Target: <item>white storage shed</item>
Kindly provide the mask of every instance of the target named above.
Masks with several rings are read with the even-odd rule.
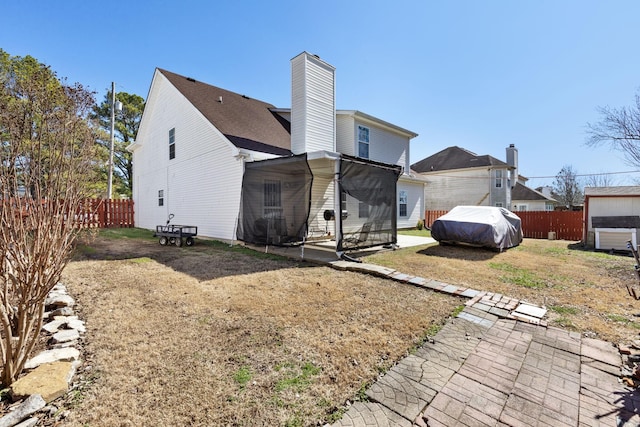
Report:
[[[614,187],[585,187],[585,209],[584,213],[585,223],[585,240],[588,246],[604,250],[628,250],[627,243],[630,239],[635,248],[638,248],[637,231],[640,227],[640,186],[618,186]]]

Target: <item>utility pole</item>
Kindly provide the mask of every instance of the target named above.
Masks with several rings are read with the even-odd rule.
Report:
[[[111,104],[111,112],[110,135],[110,149],[108,169],[108,180],[107,199],[111,200],[112,196],[113,167],[114,147],[115,119],[115,111],[122,111],[122,104],[120,101],[116,101],[115,86],[115,82],[112,82],[112,86],[111,91],[112,91]]]
[[[111,90],[112,94],[111,101],[111,111],[110,134],[110,149],[108,169],[108,178],[107,199],[111,200],[112,196],[113,165],[114,139],[115,115],[115,82],[112,82],[112,86]]]

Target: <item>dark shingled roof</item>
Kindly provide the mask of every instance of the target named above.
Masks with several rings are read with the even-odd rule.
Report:
[[[411,165],[411,169],[421,173],[436,171],[459,169],[487,166],[495,166],[510,167],[507,163],[488,155],[479,156],[469,151],[459,147],[453,146],[445,149],[433,155]]]
[[[555,201],[547,197],[543,194],[526,186],[516,182],[516,186],[512,189],[511,196],[511,200],[536,200]]]
[[[276,106],[204,83],[158,68],[159,72],[167,78],[176,89],[182,93],[204,116],[208,120],[238,148],[268,153],[278,155],[291,155],[290,123],[277,114],[270,111]],[[218,101],[222,96],[222,102]]]

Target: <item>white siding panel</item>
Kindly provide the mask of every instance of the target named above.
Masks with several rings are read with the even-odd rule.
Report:
[[[369,127],[370,131],[370,142],[369,153],[370,159],[375,161],[398,165],[402,167],[405,172],[408,171],[407,159],[407,155],[409,144],[409,139],[373,126],[368,126],[362,123],[356,123],[356,129],[358,124]]]
[[[425,194],[425,210],[449,210],[458,205],[489,206],[490,200],[490,190],[489,183],[491,179],[487,169],[468,169],[461,171],[440,171],[437,175],[429,174],[422,175],[427,179]]]
[[[510,210],[517,213],[516,211],[520,210],[533,211],[546,211],[546,202],[543,200],[512,200]],[[517,209],[521,206],[526,206],[526,209]]]
[[[140,146],[134,153],[136,223],[139,227],[152,229],[159,224],[164,224],[169,214],[174,214],[173,224],[197,225],[199,235],[228,240],[232,238],[239,207],[243,167],[242,161],[234,157],[235,149],[162,75],[156,74],[156,83],[152,89],[149,99],[152,105],[145,110],[145,127],[137,139]],[[170,161],[168,135],[171,128],[175,128],[176,157]],[[158,207],[158,190],[164,190],[164,207]]]
[[[358,152],[358,126],[364,126],[370,130],[369,137],[369,159],[375,161],[401,166],[404,172],[408,173],[410,165],[409,158],[409,138],[401,136],[396,133],[386,130],[382,127],[345,117],[341,115],[338,118],[338,129],[337,133],[338,137],[338,151],[345,154],[357,156]]]
[[[335,221],[325,221],[323,215],[325,210],[334,210],[334,183],[332,178],[326,178],[318,176],[314,176],[312,187],[312,197],[309,221],[309,229],[313,235],[317,235],[319,231],[328,229],[332,236],[335,236]]]
[[[631,216],[640,215],[640,197],[636,196],[637,197],[589,197],[589,207],[588,205],[589,222],[588,226],[589,230],[592,230],[591,218],[594,216]]]
[[[354,118],[342,114],[337,116],[336,121],[336,148],[337,152],[352,156],[356,156],[356,141],[357,136]]]
[[[397,227],[400,228],[412,228],[416,226],[418,221],[419,220],[424,217],[424,205],[423,201],[424,193],[424,188],[422,184],[403,181],[399,181],[397,186],[398,194],[397,199],[399,204],[399,191],[406,191],[408,196],[407,211],[407,217],[400,217],[399,212],[399,208],[398,206]]]
[[[335,151],[335,121],[334,68],[310,55],[303,53],[292,60],[292,151],[296,154],[322,150]]]

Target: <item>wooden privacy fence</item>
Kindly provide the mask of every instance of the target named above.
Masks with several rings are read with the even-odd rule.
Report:
[[[516,211],[515,214],[521,218],[524,237],[528,238],[547,239],[550,231],[556,233],[555,239],[580,241],[583,237],[583,211]],[[430,228],[434,221],[440,216],[444,215],[448,211],[438,210],[432,211],[425,211],[425,225]]]
[[[74,216],[74,220],[80,228],[127,228],[134,227],[134,204],[132,200],[106,199],[84,199]]]
[[[82,228],[101,228],[118,227],[116,228],[134,227],[134,206],[132,200],[83,199],[80,203],[78,209],[74,212],[65,211],[64,216],[64,221],[71,221],[75,227]],[[39,202],[29,198],[8,198],[0,201],[0,209],[6,207],[15,212],[16,215],[25,219],[30,216],[32,212],[36,211],[43,212],[48,215],[54,214],[60,212],[61,206],[57,201],[49,201],[44,199]]]

